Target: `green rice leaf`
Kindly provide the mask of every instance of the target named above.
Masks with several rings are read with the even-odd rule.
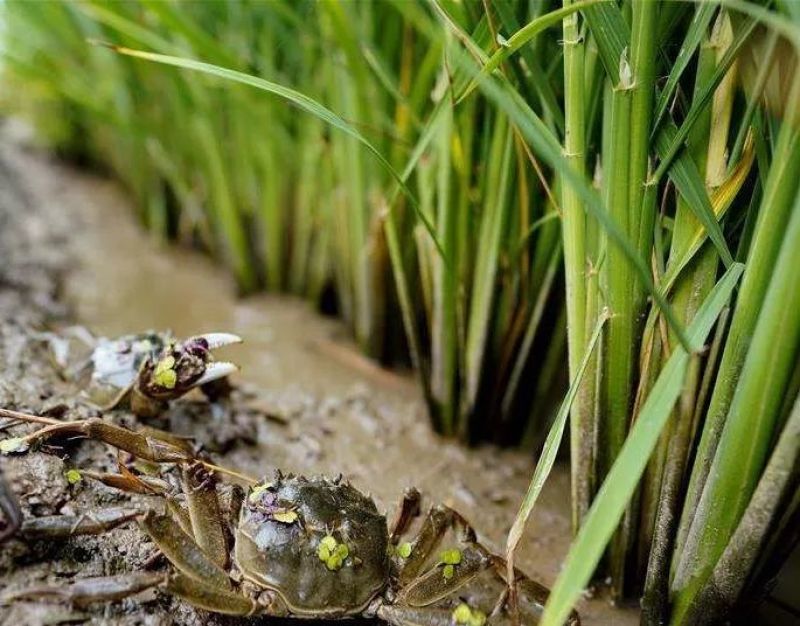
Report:
[[[655,108],[654,126],[658,126],[668,106],[680,79],[692,58],[706,32],[717,7],[714,3],[697,3],[695,15],[684,39],[677,57],[671,68],[667,81],[658,97]]]
[[[617,85],[620,79],[620,60],[624,52],[630,45],[630,31],[620,10],[616,3],[612,2],[589,7],[585,9],[583,13],[597,44],[601,59],[612,84]]]
[[[483,77],[490,74],[500,66],[503,62],[529,42],[537,35],[546,29],[560,23],[563,18],[577,11],[607,0],[582,0],[566,7],[558,9],[532,20],[506,40],[503,45],[487,60],[477,77],[473,77],[458,97],[456,103],[457,104],[470,95],[475,89],[479,80]]]
[[[659,181],[672,165],[677,154],[682,148],[694,125],[701,113],[710,103],[717,88],[736,59],[740,51],[757,24],[756,19],[750,19],[746,24],[736,30],[734,38],[710,79],[696,94],[692,101],[692,105],[677,132],[673,134],[669,128],[665,127],[655,131],[665,136],[656,138],[661,160],[659,165],[652,177],[655,182]]]
[[[669,176],[695,216],[704,227],[707,234],[717,249],[724,264],[728,267],[733,263],[733,258],[725,240],[720,226],[717,220],[701,175],[692,157],[688,152],[684,151],[675,161],[669,172]],[[656,143],[660,155],[666,155],[678,131],[673,122],[669,120],[665,123],[663,131],[658,135]]]

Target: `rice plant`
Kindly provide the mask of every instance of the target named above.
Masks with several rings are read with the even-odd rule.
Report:
[[[113,171],[138,199],[142,220],[155,235],[201,246],[227,264],[243,291],[264,288],[298,293],[344,317],[364,353],[395,364],[408,357],[418,373],[434,429],[448,436],[544,449],[508,544],[510,558],[555,458],[569,416],[573,525],[577,535],[542,621],[560,624],[589,582],[609,575],[616,597],[642,597],[643,623],[709,624],[760,593],[779,567],[787,545],[797,540],[800,359],[800,188],[800,84],[796,79],[800,13],[792,2],[545,1],[227,2],[8,2],[4,5],[4,74],[7,105],[30,116],[50,144]]]

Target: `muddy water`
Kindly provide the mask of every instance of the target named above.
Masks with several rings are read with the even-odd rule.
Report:
[[[296,472],[342,473],[389,510],[405,486],[416,485],[428,498],[449,503],[469,518],[489,547],[501,548],[532,470],[532,461],[527,455],[486,447],[472,451],[439,439],[430,432],[418,389],[412,377],[383,371],[359,356],[341,324],[315,314],[305,303],[286,297],[260,296],[238,300],[226,275],[201,255],[156,244],[137,228],[124,193],[113,183],[54,162],[35,152],[16,150],[12,157],[33,203],[56,204],[71,225],[68,237],[76,264],[67,273],[64,295],[79,322],[99,334],[112,335],[150,328],[171,328],[178,336],[217,329],[239,333],[246,342],[225,355],[243,366],[237,381],[246,391],[253,390],[249,401],[271,416],[258,424],[251,445],[236,445],[219,457],[222,463],[253,475],[266,475],[275,467]],[[532,577],[548,585],[555,580],[569,543],[569,480],[565,467],[556,467],[519,550],[518,563]],[[607,600],[598,598],[582,602],[583,623],[624,625],[638,622],[637,611],[612,609]],[[175,417],[169,427],[202,438],[197,425]],[[210,431],[224,426],[211,424]]]

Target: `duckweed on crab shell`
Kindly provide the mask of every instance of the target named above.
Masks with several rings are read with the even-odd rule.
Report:
[[[332,571],[339,570],[349,556],[349,547],[344,543],[339,543],[332,535],[326,535],[320,542],[317,550],[317,554],[320,560],[324,562],[327,568]]]

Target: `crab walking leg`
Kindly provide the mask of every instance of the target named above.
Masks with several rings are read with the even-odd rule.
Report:
[[[183,532],[189,536],[193,536],[193,531],[190,517],[187,508],[174,497],[166,497],[166,508],[169,514],[177,523]]]
[[[0,511],[2,511],[5,521],[4,526],[0,527],[0,544],[4,541],[15,534],[19,528],[22,522],[22,517],[18,502],[15,495],[8,486],[0,473]]]
[[[181,436],[166,430],[160,429],[150,426],[141,426],[135,431],[145,436],[165,442],[184,451],[188,455],[192,455],[196,452],[193,440],[189,437]]]
[[[229,552],[225,533],[224,520],[220,507],[216,489],[216,477],[200,463],[193,463],[182,469],[182,479],[184,491],[187,499],[188,509],[194,539],[198,546],[219,566],[224,569],[228,565]]]
[[[462,516],[448,507],[440,505],[432,508],[412,545],[412,550],[401,573],[401,588],[398,594],[397,611],[395,617],[408,626],[418,619],[438,621],[438,613],[427,613],[422,609],[446,598],[454,596],[480,574],[488,570],[500,580],[502,589],[493,605],[483,608],[495,616],[501,615],[508,616],[506,609],[508,592],[504,560],[490,552],[476,540],[474,531]],[[546,589],[524,576],[519,570],[515,570],[525,623],[536,623],[541,615],[548,593]],[[446,532],[451,528],[457,530],[459,539],[465,548],[456,551],[457,561],[446,571],[444,567],[433,567],[419,576],[420,569],[431,561],[430,557],[440,543]],[[410,573],[417,573],[417,577],[411,578]],[[421,609],[417,613],[410,609]]]
[[[440,544],[446,532],[450,529],[456,529],[459,534],[459,540],[466,544],[476,544],[476,533],[469,524],[459,513],[444,505],[434,505],[428,512],[418,534],[412,542],[412,548],[411,553],[404,563],[400,572],[400,582],[404,585],[417,577],[429,558]]]
[[[126,428],[110,423],[98,418],[65,422],[47,426],[25,437],[26,441],[30,443],[59,435],[78,435],[103,442],[134,455],[144,460],[159,463],[170,463],[190,461],[194,459],[186,450],[163,439],[130,430]]]
[[[434,567],[412,581],[399,592],[398,602],[403,605],[418,607],[428,606],[451,595],[474,579],[479,574],[492,566],[491,556],[480,544],[475,544],[460,551],[460,563],[453,568],[452,572],[449,576],[445,576],[441,567]]]
[[[454,622],[453,618],[452,611],[448,610],[426,607],[419,608],[415,607],[384,605],[378,609],[377,613],[379,618],[393,626],[453,626]]]
[[[181,572],[195,581],[223,591],[229,591],[233,588],[227,572],[211,560],[191,536],[187,535],[173,519],[166,515],[157,515],[150,510],[140,521],[141,526],[145,532],[156,544],[170,562]]]
[[[248,616],[260,611],[260,607],[251,599],[237,592],[211,585],[180,574],[174,574],[168,578],[166,586],[167,591],[181,598],[195,607],[218,613],[239,616]]]
[[[420,515],[420,510],[421,494],[416,488],[412,487],[405,490],[400,504],[394,519],[390,526],[390,544],[396,545],[401,537],[406,533],[412,521]]]
[[[129,508],[110,508],[96,511],[77,516],[67,515],[48,516],[28,519],[22,523],[21,534],[25,537],[31,539],[64,538],[80,535],[97,535],[106,532],[135,519],[141,515],[142,511]]]
[[[144,475],[136,475],[128,471],[120,473],[97,472],[90,470],[81,470],[81,475],[118,490],[126,492],[147,495],[166,495],[170,489],[169,484],[163,479],[156,477]]]
[[[68,601],[77,606],[85,606],[95,602],[105,602],[123,599],[152,587],[162,584],[166,578],[164,574],[154,573],[130,573],[114,576],[81,579],[69,585],[33,587],[7,594],[2,600],[6,601],[24,599],[33,599],[47,597]]]

